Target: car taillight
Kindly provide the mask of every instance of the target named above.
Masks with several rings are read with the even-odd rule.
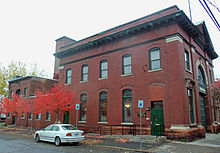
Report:
[[[81,135],[83,136],[84,135],[84,131]]]
[[[71,133],[67,133],[66,136],[72,136],[72,134]]]

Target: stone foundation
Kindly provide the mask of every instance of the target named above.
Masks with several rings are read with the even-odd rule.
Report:
[[[209,132],[212,133],[216,134],[220,132],[220,123],[215,123],[211,125],[207,128],[209,128]]]
[[[174,125],[173,127],[172,125],[170,129],[166,129],[166,132],[165,130],[167,137],[167,139],[173,140],[184,141],[189,142],[194,140],[197,139],[201,138],[205,138],[205,134],[206,132],[204,127],[200,126],[191,127],[184,125]]]

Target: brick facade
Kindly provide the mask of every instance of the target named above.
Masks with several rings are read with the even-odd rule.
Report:
[[[60,61],[59,74],[58,82],[65,83],[67,69],[72,69],[71,84],[66,84],[72,90],[74,90],[79,97],[83,94],[87,94],[87,105],[86,120],[79,123],[90,125],[121,125],[128,124],[139,125],[138,108],[138,99],[144,100],[144,108],[143,110],[146,115],[143,119],[143,128],[149,131],[152,127],[152,103],[160,101],[163,105],[163,114],[164,118],[165,134],[170,136],[174,132],[176,136],[183,131],[188,134],[182,134],[181,138],[188,137],[204,137],[204,127],[200,124],[204,125],[207,131],[211,131],[214,123],[213,118],[213,109],[210,107],[212,102],[211,94],[210,90],[211,86],[210,78],[213,77],[213,67],[212,60],[218,57],[213,48],[204,22],[194,26],[184,13],[175,6],[111,29],[88,38],[59,47],[58,44],[62,39],[57,40],[57,49],[55,55]],[[123,99],[122,94],[125,89],[132,90],[132,123],[123,122]],[[99,95],[102,91],[106,91],[108,95],[107,102],[107,122],[100,122],[100,99]],[[160,68],[151,71],[150,54],[150,50],[158,47],[160,51]],[[123,56],[128,54],[131,58],[131,73],[127,75],[123,75]],[[105,59],[108,63],[108,78],[100,78],[100,62]],[[82,66],[86,64],[88,67],[88,81],[82,81]],[[203,89],[199,84],[198,75],[198,69],[203,72],[203,78],[206,88]],[[70,122],[75,123],[75,111],[70,114]],[[189,99],[188,92],[192,92],[192,106],[189,105]],[[200,111],[200,98],[204,103],[204,109]],[[186,61],[184,57],[187,52],[189,66],[186,68]],[[199,131],[197,135],[191,133],[191,129]],[[191,119],[190,112],[190,107],[193,113],[193,119]],[[201,116],[205,114],[205,119],[201,120]],[[210,76],[209,70],[212,75]]]
[[[156,127],[164,128],[163,134],[167,135],[171,139],[184,139],[190,141],[197,137],[205,137],[205,130],[211,132],[219,130],[219,112],[217,111],[216,116],[217,120],[214,121],[213,101],[211,97],[211,77],[214,81],[213,65],[212,60],[218,57],[213,47],[204,21],[197,25],[193,24],[184,13],[175,6],[174,6],[155,13],[92,36],[79,41],[74,40],[66,37],[62,37],[56,40],[55,65],[54,71],[59,83],[65,84],[69,89],[74,91],[78,95],[78,99],[82,101],[77,120],[81,127],[89,126],[92,132],[97,132],[95,125],[105,126],[118,125],[134,125],[139,126],[138,105],[138,100],[143,100],[144,102],[142,122],[143,126],[143,133],[148,134],[154,134]],[[76,124],[76,111],[74,110],[69,113],[69,123]],[[35,123],[35,127],[42,127],[46,125],[45,121],[41,121],[41,125]],[[16,88],[17,84],[10,82],[10,89]],[[100,94],[105,92],[105,96],[103,102]],[[103,60],[107,63],[107,67],[102,65]],[[101,77],[102,71],[105,77]],[[61,120],[63,123],[63,116]]]
[[[13,94],[18,94],[18,91],[20,91],[20,95],[23,96],[25,95],[25,87],[27,90],[26,96],[28,99],[32,99],[35,95],[35,91],[38,90],[42,91],[46,91],[54,87],[54,83],[55,84],[58,82],[55,80],[38,77],[32,76],[27,76],[25,77],[18,77],[10,81],[9,82],[9,93],[11,94],[13,90]],[[40,120],[36,119],[36,114],[33,114],[33,119],[29,119],[29,113],[25,114],[24,113],[24,117],[18,116],[16,123],[17,126],[31,127],[32,126],[35,128],[41,128],[46,126],[50,124],[55,122],[55,115],[53,114],[51,115],[51,119],[50,121],[46,121],[46,116],[45,114],[41,114],[41,118]],[[8,115],[7,114],[6,123],[11,124],[13,123],[13,116],[8,117]],[[9,95],[9,97],[12,97],[12,95]]]

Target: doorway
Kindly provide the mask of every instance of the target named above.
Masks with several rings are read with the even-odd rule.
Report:
[[[63,124],[64,123],[65,124],[69,124],[69,112],[67,110],[64,114]]]
[[[164,135],[164,122],[163,107],[163,102],[161,101],[153,101],[155,102],[151,102],[151,135],[157,136],[161,136]]]
[[[201,93],[199,96],[200,105],[200,109],[201,121],[202,126],[206,129],[207,129],[206,119],[205,110],[205,99],[203,95]]]

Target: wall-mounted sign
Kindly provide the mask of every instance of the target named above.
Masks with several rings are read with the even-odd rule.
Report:
[[[79,110],[80,105],[78,104],[76,104],[75,109],[78,110]]]
[[[138,108],[143,108],[143,100],[138,100]]]

